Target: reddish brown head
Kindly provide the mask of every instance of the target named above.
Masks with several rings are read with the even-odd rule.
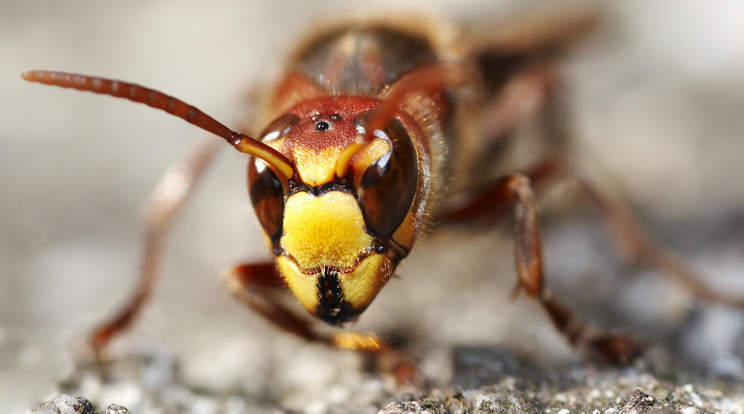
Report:
[[[285,156],[294,166],[296,175],[286,184],[260,160],[254,158],[249,167],[249,181],[251,198],[276,258],[280,272],[294,294],[307,310],[329,323],[339,324],[353,319],[366,308],[392,274],[399,261],[408,254],[413,240],[402,236],[416,231],[412,229],[397,233],[412,209],[419,181],[416,149],[407,131],[398,119],[390,119],[384,129],[367,131],[368,126],[380,109],[380,100],[359,97],[322,97],[300,103],[271,123],[261,136],[261,140]],[[336,165],[343,152],[352,144],[364,141],[368,132],[373,138],[352,155],[343,177],[336,175]]]

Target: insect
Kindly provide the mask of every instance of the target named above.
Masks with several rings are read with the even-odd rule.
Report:
[[[23,74],[25,80],[124,98],[168,112],[218,136],[248,157],[248,182],[250,197],[274,260],[235,266],[227,279],[230,290],[240,300],[279,327],[308,340],[377,353],[389,347],[374,335],[350,333],[321,334],[296,310],[279,299],[288,290],[308,313],[331,325],[341,326],[361,316],[414,246],[424,229],[437,223],[486,219],[514,209],[517,288],[538,302],[558,330],[574,345],[614,362],[630,361],[638,352],[638,342],[627,336],[606,334],[575,317],[545,286],[537,208],[533,188],[563,176],[573,176],[606,217],[621,243],[633,256],[670,272],[701,297],[738,306],[743,302],[713,293],[681,261],[653,244],[625,208],[584,178],[576,176],[555,142],[515,172],[492,174],[490,165],[499,163],[518,126],[535,117],[561,135],[552,111],[554,91],[560,81],[557,69],[560,53],[591,27],[592,17],[583,14],[522,23],[480,43],[466,41],[453,27],[426,17],[385,20],[353,20],[324,29],[302,44],[288,62],[286,73],[267,97],[260,125],[266,125],[260,135],[252,137],[236,132],[192,106],[154,90],[126,82],[60,72],[30,71]],[[179,168],[171,171],[156,192],[148,223],[148,237],[140,285],[126,307],[94,331],[90,342],[99,351],[134,321],[153,289],[164,235],[173,216],[215,153],[212,146],[199,150]]]

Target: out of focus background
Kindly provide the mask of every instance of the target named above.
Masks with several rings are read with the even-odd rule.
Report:
[[[184,122],[142,105],[23,82],[18,73],[28,69],[53,69],[118,78],[151,86],[192,103],[226,124],[240,127],[250,93],[270,80],[307,28],[333,21],[339,13],[369,6],[361,1],[281,2],[138,0],[126,2],[0,1],[0,367],[0,412],[20,412],[54,394],[56,382],[70,372],[74,355],[91,327],[118,308],[134,288],[142,245],[141,207],[163,171],[193,148],[206,134]],[[574,142],[572,155],[627,199],[655,237],[678,250],[707,276],[706,283],[744,298],[744,2],[724,0],[713,3],[690,0],[560,2],[471,0],[408,1],[404,8],[437,13],[467,25],[491,27],[521,15],[568,6],[595,9],[603,19],[595,34],[566,57],[566,101]],[[177,354],[182,375],[193,384],[216,389],[242,388],[247,395],[285,392],[288,407],[306,407],[346,370],[353,372],[360,364],[353,354],[324,353],[280,332],[233,301],[219,274],[233,264],[269,258],[245,191],[245,158],[226,147],[172,232],[163,274],[154,298],[134,328],[119,343],[158,343]],[[467,234],[455,230],[422,242],[358,323],[359,330],[412,331],[423,346],[498,343],[540,360],[569,360],[576,357],[528,300],[508,301],[514,280],[510,239],[507,232]],[[590,315],[607,313],[600,321],[631,328],[682,355],[693,367],[715,375],[744,379],[744,313],[719,306],[704,307],[652,269],[630,268],[612,254],[595,216],[583,214],[549,214],[544,231],[549,274],[556,290]],[[423,368],[435,376],[438,367]]]

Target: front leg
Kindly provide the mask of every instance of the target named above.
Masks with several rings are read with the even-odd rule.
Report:
[[[288,291],[273,262],[263,263],[245,264],[234,267],[227,273],[226,282],[229,290],[237,299],[281,329],[311,342],[319,342],[337,348],[359,351],[372,355],[380,371],[391,374],[398,384],[408,384],[420,382],[416,364],[404,353],[393,347],[373,333],[339,332],[328,335],[322,334],[313,329],[314,320],[297,312],[290,307]]]
[[[309,321],[288,308],[281,300],[279,295],[285,292],[285,286],[276,273],[276,266],[271,262],[239,265],[233,268],[228,272],[225,282],[230,291],[237,299],[281,329],[312,342],[323,340],[311,330]]]
[[[226,283],[231,293],[240,301],[278,327],[283,330],[311,342],[320,342],[338,348],[349,349],[366,352],[383,352],[391,349],[388,345],[374,334],[365,334],[349,332],[342,332],[329,335],[323,335],[313,329],[314,321],[308,317],[297,312],[291,308],[288,302],[288,291],[273,262],[245,264],[234,267],[227,274]]]

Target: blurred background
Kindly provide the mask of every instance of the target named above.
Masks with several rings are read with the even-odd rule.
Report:
[[[91,327],[118,308],[134,288],[142,245],[141,206],[164,170],[192,149],[206,134],[182,121],[138,104],[22,82],[18,73],[28,69],[53,69],[118,78],[151,86],[192,103],[229,126],[241,127],[249,93],[270,80],[306,29],[333,19],[338,13],[368,6],[360,1],[280,2],[140,0],[113,3],[88,0],[74,2],[1,0],[0,5],[0,385],[0,412],[23,411],[51,394],[56,381],[71,370],[72,356]],[[680,251],[704,273],[709,284],[744,297],[744,139],[744,3],[734,0],[711,3],[691,0],[550,2],[474,0],[440,0],[424,3],[406,0],[406,9],[432,11],[458,22],[488,27],[532,11],[573,5],[596,9],[603,20],[595,35],[567,56],[567,102],[574,141],[573,157],[585,161],[628,200],[656,238]],[[217,388],[241,384],[259,394],[266,384],[248,385],[250,377],[282,376],[292,385],[292,374],[282,373],[282,359],[308,347],[281,333],[233,301],[219,276],[229,265],[269,258],[245,191],[245,159],[227,147],[172,231],[163,275],[154,298],[131,333],[120,341],[157,342],[175,350],[187,379]],[[523,299],[511,303],[507,298],[514,281],[509,234],[481,233],[471,236],[456,231],[432,237],[417,248],[359,322],[358,329],[406,330],[437,344],[504,344],[541,358],[575,358],[533,305]],[[596,220],[569,214],[548,220],[545,237],[551,284],[595,312],[608,304],[611,319],[647,331],[671,332],[680,349],[696,343],[687,355],[727,375],[742,375],[742,313],[721,309],[700,312],[683,291],[648,269],[630,270],[612,257]],[[318,387],[333,377],[322,373],[338,359],[330,356],[308,367],[293,359],[292,366],[321,376]],[[677,336],[680,325],[690,329]]]

